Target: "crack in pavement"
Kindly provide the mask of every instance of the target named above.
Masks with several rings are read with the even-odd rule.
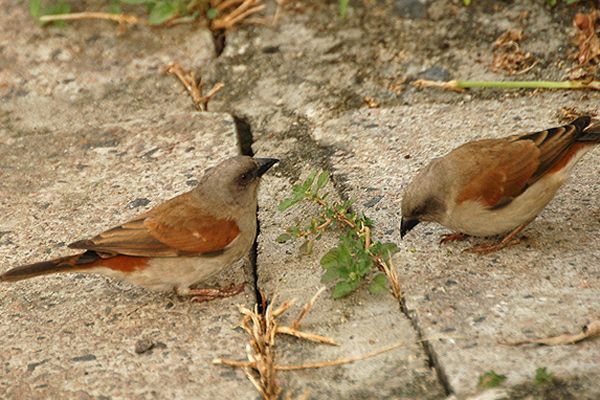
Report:
[[[330,156],[336,151],[333,147],[320,144],[314,138],[311,132],[314,128],[306,118],[283,111],[285,116],[295,121],[285,133],[286,137],[296,137],[303,146],[302,153],[294,152],[288,155],[288,161],[292,163],[298,159],[309,160],[317,166],[333,172],[334,168]],[[418,339],[427,361],[427,367],[435,372],[437,380],[447,396],[454,394],[447,375],[436,354],[430,342],[424,336],[417,317],[415,313],[408,310],[404,299],[400,299],[399,304],[399,310],[409,321]],[[244,155],[255,156],[252,148],[254,141],[250,119],[238,113],[231,112],[236,128],[239,152]],[[267,304],[267,300],[263,295],[259,286],[257,258],[258,241],[260,237],[260,219],[257,212],[257,231],[255,240],[249,256],[253,274],[256,303],[260,313],[264,312],[263,305]],[[331,179],[334,189],[343,201],[347,197],[343,193],[351,193],[349,183],[343,174],[332,174]]]
[[[436,376],[447,397],[453,395],[455,392],[450,384],[449,379],[442,364],[439,361],[438,357],[429,340],[424,337],[422,328],[421,328],[415,311],[411,312],[407,307],[405,298],[399,298],[400,310],[410,322],[417,335],[418,342],[421,343],[423,350],[427,358],[428,367],[436,372]]]
[[[444,391],[447,397],[455,393],[451,386],[447,375],[443,366],[440,362],[430,342],[424,336],[415,312],[410,312],[403,298],[399,300],[400,311],[409,321],[417,336],[418,342],[421,343],[423,351],[427,359],[427,364],[429,368],[434,370],[438,380]],[[310,132],[310,123],[304,124],[307,129],[307,134],[305,139],[309,141],[310,147],[314,148],[323,159],[322,163],[323,167],[331,172],[331,180],[335,189],[342,200],[349,200],[343,193],[350,193],[350,189],[343,175],[333,173],[333,166],[328,155],[335,151],[329,146],[324,146],[320,144],[315,140]]]
[[[251,125],[246,118],[238,115],[230,114],[234,120],[236,132],[238,148],[240,154],[253,157],[254,153],[252,148],[253,140]],[[259,313],[263,313],[263,308],[264,300],[260,289],[258,285],[258,268],[257,264],[258,242],[260,235],[260,220],[258,217],[258,205],[256,220],[257,224],[254,242],[249,252],[248,257],[251,269],[252,269],[253,284],[253,288],[255,295],[255,300]]]
[[[226,30],[224,29],[219,29],[215,30],[211,30],[211,33],[215,50],[216,58],[218,58],[223,52],[226,46]]]

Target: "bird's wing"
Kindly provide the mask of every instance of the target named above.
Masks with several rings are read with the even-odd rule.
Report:
[[[581,117],[567,125],[537,132],[509,137],[504,139],[479,141],[465,145],[460,156],[478,160],[469,164],[465,188],[458,194],[457,202],[472,201],[477,201],[489,208],[501,207],[507,204],[546,174],[558,169],[567,163],[583,144],[577,141],[585,136],[584,130],[590,123],[590,117]]]
[[[547,173],[565,165],[573,155],[572,153],[576,153],[583,144],[579,144],[580,140],[584,143],[587,135],[584,130],[590,123],[590,117],[584,116],[578,118],[567,125],[528,134],[513,137],[515,141],[532,141],[539,148],[540,152],[539,160],[540,164],[528,183],[530,185],[539,179]]]
[[[110,255],[118,254],[133,256],[158,257],[172,257],[180,255],[188,255],[218,252],[228,246],[241,233],[235,221],[227,219],[218,219],[192,205],[188,193],[172,199],[134,220],[104,232],[91,239],[75,242],[68,246],[74,248],[92,250]]]
[[[460,203],[467,201],[476,201],[488,208],[500,207],[507,204],[526,189],[527,183],[539,166],[539,149],[530,141],[515,142],[504,140],[488,140],[477,142],[473,142],[470,151],[464,154],[477,162],[470,162],[470,168],[466,169],[465,184],[463,189],[458,195],[456,201]]]

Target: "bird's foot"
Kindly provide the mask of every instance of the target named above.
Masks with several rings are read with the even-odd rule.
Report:
[[[213,300],[217,298],[222,298],[234,296],[240,293],[244,290],[245,283],[238,285],[233,285],[227,288],[208,288],[188,289],[184,291],[177,291],[177,294],[181,296],[192,296],[190,299],[191,302],[204,302]]]
[[[455,241],[461,241],[466,240],[468,236],[462,233],[458,232],[454,233],[441,235],[440,240],[440,244],[444,244]]]
[[[524,230],[531,221],[531,220],[517,227],[512,231],[505,236],[502,240],[497,243],[493,244],[485,244],[472,247],[463,251],[466,252],[481,254],[488,254],[519,243],[523,240],[516,236],[523,230]]]
[[[520,238],[508,238],[508,241],[506,238],[496,243],[483,244],[471,247],[464,250],[464,252],[480,254],[484,255],[485,254],[489,254],[500,250],[510,246],[516,245],[522,241]]]

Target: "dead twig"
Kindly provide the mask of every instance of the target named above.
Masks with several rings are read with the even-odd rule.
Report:
[[[236,24],[240,23],[251,15],[255,14],[263,10],[266,6],[260,2],[262,0],[226,0],[216,6],[217,10],[220,14],[226,10],[235,7],[232,11],[219,17],[212,21],[211,27],[213,30],[230,29]]]
[[[380,271],[384,273],[389,283],[392,294],[396,299],[401,300],[403,296],[396,268],[393,264],[391,255],[388,256],[386,261],[381,256],[376,256],[371,253],[370,254],[373,260]],[[371,228],[362,224],[359,232],[365,237],[365,249],[369,251],[371,244]]]
[[[427,88],[438,88],[458,92],[462,92],[470,88],[486,88],[509,89],[551,89],[574,90],[600,90],[600,81],[466,81],[460,80],[442,81],[416,80],[411,84],[415,87],[420,89]]]
[[[98,19],[118,22],[119,26],[118,34],[124,33],[126,30],[128,25],[137,25],[135,24],[148,25],[147,21],[136,16],[122,13],[120,14],[116,14],[101,12],[82,12],[78,13],[73,13],[40,16],[39,21],[44,23],[47,22],[73,20]]]
[[[116,14],[101,12],[82,12],[78,13],[74,13],[50,15],[44,15],[39,18],[39,22],[48,22],[70,20],[97,19],[116,21],[121,24],[146,24],[146,21],[133,15],[125,14]]]
[[[596,320],[584,326],[581,332],[573,334],[564,334],[545,338],[533,339],[527,339],[510,342],[505,342],[504,344],[515,346],[526,344],[533,344],[550,346],[574,344],[584,340],[592,338],[596,336],[600,336],[600,320]]]
[[[297,330],[290,327],[280,326],[276,329],[276,333],[286,334],[292,336],[302,339],[310,341],[324,344],[333,345],[337,346],[338,345],[333,339],[323,336]]]
[[[293,371],[305,369],[315,369],[348,364],[374,357],[387,352],[388,352],[407,345],[403,342],[398,342],[389,346],[363,354],[351,357],[340,358],[335,360],[322,361],[318,362],[293,365],[274,365],[275,370],[282,371]],[[215,364],[226,365],[234,367],[249,368],[254,368],[255,364],[252,362],[218,358],[211,361]]]
[[[404,342],[399,342],[380,349],[356,356],[337,359],[335,360],[325,361],[296,365],[276,365],[275,368],[282,371],[292,371],[304,369],[312,369],[343,365],[352,363],[374,357],[381,354],[397,349],[406,345]]]
[[[317,299],[326,289],[326,287],[321,287],[315,294],[310,301],[306,303],[301,312],[295,320],[291,323],[291,328],[296,330],[300,329],[302,321],[306,316],[312,309]]]
[[[277,319],[285,313],[295,303],[294,299],[286,301],[275,307],[276,296],[274,296],[271,303],[267,305],[263,314],[258,313],[257,306],[253,311],[240,305],[240,311],[243,316],[241,326],[250,338],[247,348],[247,361],[240,361],[216,358],[213,363],[242,368],[250,381],[265,400],[278,399],[281,393],[281,389],[277,381],[275,359],[275,343],[277,334],[284,334],[310,341],[332,345],[337,345],[333,339],[323,336],[301,331],[297,328],[285,326],[280,326]],[[302,318],[310,310],[320,290],[304,308],[307,312],[299,314]],[[296,321],[301,321],[300,316]]]
[[[396,299],[401,300],[403,296],[397,272],[397,270],[394,265],[391,256],[389,256],[387,261],[385,261],[380,257],[376,257],[375,261],[378,267],[386,276],[390,284],[390,288],[393,295]]]
[[[294,321],[297,328],[286,326],[280,326],[278,320],[295,302],[294,299],[286,301],[275,307],[276,295],[266,307],[264,313],[259,313],[257,307],[251,310],[243,306],[239,306],[240,312],[243,316],[241,326],[250,338],[247,348],[247,361],[241,361],[218,358],[213,360],[213,364],[219,364],[242,368],[249,380],[264,399],[269,400],[278,399],[281,391],[276,375],[277,367],[275,363],[276,356],[275,351],[275,345],[277,334],[284,334],[310,341],[332,345],[337,345],[333,339],[323,336],[299,330],[300,322],[312,308],[318,296],[322,292],[322,288],[304,307],[298,318]]]
[[[187,72],[177,63],[171,63],[165,71],[167,74],[171,74],[176,76],[190,95],[195,108],[199,111],[208,111],[208,103],[215,94],[225,86],[222,82],[216,83],[209,91],[206,95],[202,94],[203,85],[201,78],[197,80],[194,71]]]
[[[465,89],[458,86],[456,80],[446,81],[436,81],[420,79],[412,82],[412,86],[418,89],[434,88],[438,88],[452,91],[456,92],[461,93],[465,91]]]

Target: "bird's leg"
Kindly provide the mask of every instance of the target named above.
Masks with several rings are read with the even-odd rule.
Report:
[[[484,244],[472,247],[464,250],[466,252],[476,253],[481,254],[488,254],[502,249],[509,246],[517,244],[522,240],[515,237],[523,230],[528,226],[531,221],[529,221],[521,225],[516,228],[508,234],[500,241],[498,243],[490,244]]]
[[[459,232],[454,232],[456,233],[445,234],[441,235],[440,242],[440,244],[444,244],[455,241],[462,241],[464,240],[469,236]]]
[[[182,296],[192,296],[189,301],[196,302],[203,302],[213,300],[217,298],[231,297],[240,293],[244,290],[245,283],[238,285],[233,285],[227,288],[210,288],[186,289],[182,290],[180,289],[176,289],[177,295]]]

